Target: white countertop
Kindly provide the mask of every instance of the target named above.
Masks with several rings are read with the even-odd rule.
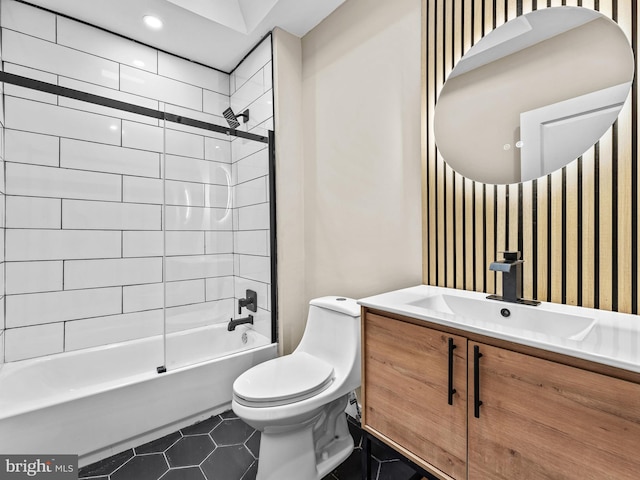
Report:
[[[543,302],[538,306],[526,306],[486,299],[487,294],[447,288],[421,285],[360,299],[358,303],[363,306],[418,319],[441,325],[542,349],[640,373],[640,316],[566,305]],[[564,314],[594,320],[586,330],[584,335],[575,335],[573,339],[556,336],[539,331],[531,331],[509,325],[509,318],[499,318],[502,307],[514,310],[514,322],[518,313],[531,316],[547,315],[546,321],[561,321]],[[425,308],[425,300],[440,295],[466,298],[489,303],[488,307],[495,308],[498,322],[494,323],[487,318],[482,319],[470,314],[455,314],[445,306],[437,308]]]

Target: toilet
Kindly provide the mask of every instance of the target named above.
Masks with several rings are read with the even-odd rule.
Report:
[[[322,297],[311,301],[305,330],[300,343],[293,353],[257,365],[239,376],[233,384],[232,409],[241,419],[261,433],[257,480],[320,480],[346,459],[353,452],[354,444],[348,429],[345,413],[349,393],[361,385],[360,337],[360,307],[355,300],[342,297]]]

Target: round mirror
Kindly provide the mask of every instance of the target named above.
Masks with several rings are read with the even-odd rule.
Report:
[[[532,12],[507,22],[487,35],[467,52],[452,71],[441,92],[435,108],[434,134],[437,146],[444,159],[455,171],[468,178],[484,183],[505,184],[531,180],[553,172],[580,156],[602,136],[615,120],[629,93],[634,73],[633,53],[626,36],[617,24],[598,12],[580,7],[555,7]]]

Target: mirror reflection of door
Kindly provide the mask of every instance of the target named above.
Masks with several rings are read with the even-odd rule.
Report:
[[[534,179],[561,168],[567,163],[567,159],[577,158],[591,146],[594,138],[599,138],[602,134],[602,125],[612,125],[624,103],[619,100],[626,97],[630,88],[630,82],[598,91],[522,113],[520,117],[520,138],[521,176],[523,180]]]
[[[535,11],[514,19],[491,32],[466,53],[453,70],[438,97],[433,125],[437,147],[447,164],[461,175],[476,181],[492,184],[506,184],[529,180],[551,173],[577,158],[595,143],[610,127],[628,96],[634,72],[633,53],[626,36],[617,24],[596,11],[580,7],[555,7]],[[538,130],[532,138],[532,129]]]

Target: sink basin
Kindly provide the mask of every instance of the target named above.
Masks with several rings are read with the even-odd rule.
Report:
[[[546,310],[535,307],[486,299],[472,298],[463,296],[443,294],[437,294],[406,303],[408,305],[436,312],[455,315],[460,322],[501,331],[526,331],[547,336],[557,337],[570,340],[581,341],[589,334],[596,322],[594,318],[585,317]]]
[[[386,312],[423,321],[437,329],[438,325],[468,333],[528,346],[635,372],[640,373],[640,323],[637,315],[566,305],[543,302],[537,307],[487,299],[486,293],[426,285],[419,285],[360,299],[358,303],[372,312]],[[509,312],[501,312],[505,308]]]

